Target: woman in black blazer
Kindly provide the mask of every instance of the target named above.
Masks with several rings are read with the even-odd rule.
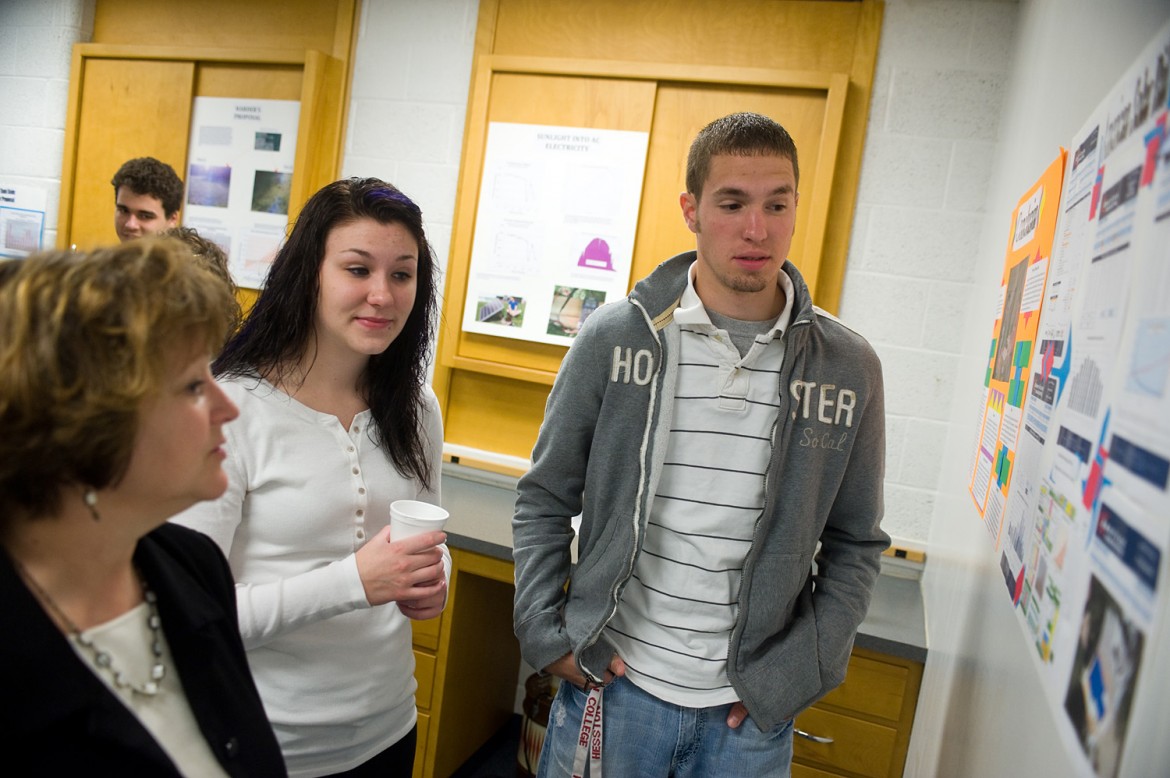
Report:
[[[249,671],[237,626],[234,586],[226,560],[208,537],[165,521],[170,515],[225,491],[222,426],[238,414],[207,370],[233,316],[233,298],[224,283],[196,265],[179,241],[151,239],[89,254],[53,253],[35,255],[0,273],[0,536],[0,753],[30,775],[91,774],[285,776],[281,754]]]

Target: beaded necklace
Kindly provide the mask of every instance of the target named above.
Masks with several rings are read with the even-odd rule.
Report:
[[[162,662],[163,650],[161,624],[157,608],[157,596],[149,587],[139,571],[135,569],[149,612],[148,623],[152,635],[151,648],[154,660],[149,679],[142,683],[135,683],[129,680],[124,672],[114,667],[111,655],[96,645],[91,638],[84,634],[28,572],[20,562],[12,558],[15,567],[34,592],[49,608],[67,628],[68,635],[92,655],[94,665],[111,676],[114,686],[139,695],[150,697],[155,696],[166,673],[166,667]]]

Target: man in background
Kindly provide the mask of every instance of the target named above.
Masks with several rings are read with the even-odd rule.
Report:
[[[177,225],[184,192],[184,184],[171,166],[151,157],[142,157],[129,160],[122,165],[112,179],[116,199],[115,228],[120,241],[124,242],[151,234],[158,234]]]
[[[514,626],[527,662],[563,680],[551,711],[538,776],[615,774],[773,778],[790,774],[794,716],[841,683],[890,539],[881,529],[885,441],[882,373],[878,357],[862,337],[814,306],[803,278],[787,257],[796,224],[799,176],[795,143],[785,129],[764,115],[741,113],[713,121],[691,145],[680,209],[697,247],[662,263],[623,300],[597,308],[576,337],[554,383],[528,474],[520,479],[513,525],[516,590]],[[572,518],[581,514],[577,564],[571,565]]]

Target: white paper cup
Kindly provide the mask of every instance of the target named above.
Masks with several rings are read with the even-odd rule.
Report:
[[[397,500],[390,505],[391,521],[391,541],[397,541],[418,534],[431,531],[442,530],[449,516],[446,510],[433,504],[414,500]]]

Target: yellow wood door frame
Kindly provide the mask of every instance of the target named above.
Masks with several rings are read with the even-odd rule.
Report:
[[[317,50],[265,50],[116,45],[112,44],[76,44],[73,52],[66,124],[59,212],[58,248],[67,248],[72,241],[74,222],[74,195],[77,184],[79,137],[83,119],[81,112],[88,64],[97,60],[128,60],[193,63],[196,68],[203,63],[236,63],[248,66],[286,65],[302,68],[301,106],[290,203],[290,222],[295,219],[296,211],[313,192],[335,179],[339,168],[344,120],[346,67],[344,62]]]

